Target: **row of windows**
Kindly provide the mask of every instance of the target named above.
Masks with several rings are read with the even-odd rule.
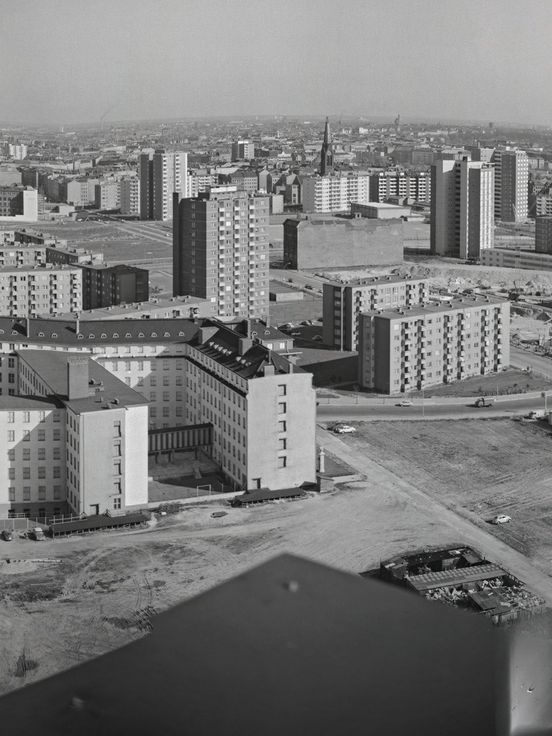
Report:
[[[41,442],[46,440],[46,429],[37,429],[36,432],[36,439]],[[53,429],[52,433],[52,437],[53,441],[61,441],[61,429]],[[8,442],[16,442],[16,430],[8,430],[7,435]],[[22,441],[31,441],[31,431],[24,429],[21,437]]]
[[[37,497],[39,501],[44,501],[46,498],[47,488],[43,485],[39,485],[37,491]],[[53,500],[59,500],[62,498],[62,491],[60,485],[53,485]],[[23,486],[23,501],[31,501],[31,486]],[[16,500],[16,488],[12,486],[8,487],[9,501],[14,503]]]
[[[19,469],[22,471],[22,475],[23,479],[31,479],[31,466],[23,466]],[[46,478],[47,474],[46,472],[47,470],[46,466],[37,466],[37,478]],[[52,474],[54,478],[61,478],[61,467],[56,465],[52,469]],[[11,466],[8,470],[8,476],[10,480],[15,480],[16,476],[16,468]]]

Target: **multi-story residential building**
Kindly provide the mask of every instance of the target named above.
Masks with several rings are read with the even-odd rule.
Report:
[[[391,310],[365,312],[360,317],[359,365],[359,379],[362,387],[389,394],[406,392],[501,370],[509,365],[509,301],[484,297],[468,297],[443,304],[395,308]]]
[[[177,192],[180,198],[189,197],[188,184],[188,154],[183,152],[166,152],[162,150],[157,150],[152,154],[148,153],[139,155],[140,201],[140,219],[167,220],[173,218],[173,195]]]
[[[136,176],[125,176],[120,181],[120,210],[122,215],[140,215],[140,179]]]
[[[217,187],[194,198],[183,199],[179,202],[175,194],[175,215],[173,223],[173,292],[174,296],[187,295],[207,299],[216,305],[217,314],[222,317],[253,317],[264,319],[268,316],[269,291],[268,286],[269,253],[268,246],[269,200],[266,195],[250,196],[245,192],[238,192],[235,187]]]
[[[216,318],[215,305],[209,301],[187,296],[161,299],[153,296],[149,301],[133,302],[121,302],[120,304],[86,310],[79,314],[80,321],[96,320],[94,321],[129,319],[164,319],[185,318],[194,319],[202,317]],[[65,313],[55,318],[66,320],[70,318],[69,314]]]
[[[535,251],[538,253],[545,253],[552,254],[552,215],[536,216],[535,233]]]
[[[95,204],[98,209],[109,211],[114,210],[119,210],[121,207],[121,183],[119,180],[109,179],[105,179],[96,184],[95,189]]]
[[[99,308],[126,303],[147,302],[149,298],[149,274],[148,270],[121,264],[109,266],[106,262],[95,264],[79,264],[82,271],[82,308],[86,310]]]
[[[70,265],[82,263],[103,263],[103,253],[94,253],[83,248],[76,248],[68,247],[66,241],[58,241],[54,238],[29,231],[5,231],[0,234],[0,266],[15,268],[21,266],[37,266],[46,264],[61,265]]]
[[[65,312],[79,312],[82,308],[82,275],[79,267],[63,266],[55,267],[49,264],[44,264],[37,266],[19,265],[15,267],[8,266],[0,267],[0,314],[16,317],[34,317],[45,314],[59,314]]]
[[[249,170],[239,169],[239,170],[223,178],[226,179],[228,184],[236,187],[238,191],[244,191],[252,194],[258,191],[258,176],[256,170]]]
[[[196,197],[200,194],[198,193],[207,191],[218,184],[218,177],[217,175],[206,170],[195,170],[188,176],[188,197]]]
[[[429,283],[423,279],[407,279],[391,276],[369,278],[344,285],[333,283],[323,283],[323,333],[324,343],[340,350],[357,351],[358,345],[361,313],[366,311],[385,310],[398,306],[419,306],[429,301]]]
[[[248,160],[254,159],[255,155],[255,148],[253,142],[249,140],[239,140],[232,143],[231,156],[231,161]]]
[[[505,149],[496,149],[491,158],[495,168],[495,219],[507,222],[518,222],[528,218],[528,181],[529,163],[526,151]]]
[[[494,248],[483,251],[481,255],[480,264],[484,266],[489,266],[505,268],[516,268],[540,271],[547,270],[552,270],[552,252],[538,252],[508,248]]]
[[[490,164],[482,162],[472,162],[465,156],[462,160],[449,159],[437,161],[432,167],[431,224],[431,253],[439,255],[467,259],[478,259],[483,250],[494,246],[494,167]]]
[[[64,190],[63,197],[68,204],[72,204],[78,207],[94,206],[96,202],[96,185],[100,184],[98,178],[82,177],[77,179],[67,180],[64,185]]]
[[[16,143],[18,144],[9,144],[8,149],[8,156],[16,160],[23,160],[27,158],[28,148],[26,144]]]
[[[324,213],[341,212],[349,212],[351,201],[366,204],[370,202],[370,178],[368,174],[347,173],[347,174],[306,177],[302,179],[302,200],[304,212]]]
[[[411,173],[391,171],[386,171],[370,175],[370,198],[372,202],[384,202],[392,197],[427,203],[431,202],[431,175],[427,172],[415,173]]]
[[[207,448],[227,479],[237,488],[287,488],[315,481],[315,396],[311,376],[274,350],[278,332],[245,322],[228,325],[212,320],[187,319],[90,321],[16,320],[0,317],[0,456],[8,462],[1,463],[0,510],[45,516],[65,511],[93,513],[138,506],[147,502],[147,429],[157,429],[209,425],[212,444]]]
[[[39,208],[38,204],[38,191],[33,188],[25,186],[2,186],[0,189],[0,221],[6,221],[10,220],[19,221],[34,222],[38,221]]]

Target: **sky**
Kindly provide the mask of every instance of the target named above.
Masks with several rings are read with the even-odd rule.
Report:
[[[552,125],[552,95],[548,94],[552,68],[552,0],[383,0],[64,0],[41,0],[37,2],[0,1],[0,121],[4,123],[51,124],[167,118],[266,115],[395,117],[435,120],[474,120]]]

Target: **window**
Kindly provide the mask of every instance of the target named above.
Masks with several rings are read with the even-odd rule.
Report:
[[[11,486],[8,490],[9,490],[9,501],[13,502],[14,501],[16,500],[15,495],[15,487]]]
[[[287,409],[287,406],[285,402],[280,402],[282,403],[278,403],[278,414],[282,414],[286,413]]]
[[[15,460],[15,449],[11,448],[13,449],[8,450],[8,459],[11,461]]]
[[[55,500],[59,500],[61,497],[61,486],[59,485],[54,485],[53,490],[54,501]]]
[[[163,394],[163,401],[166,402],[170,401],[170,392],[166,391],[164,391]]]
[[[170,384],[170,376],[163,376],[163,380],[162,382],[164,387],[168,387]]]
[[[24,423],[29,423],[30,421],[30,412],[26,411],[24,412],[23,413],[23,419]]]
[[[114,482],[114,489],[115,493],[121,494],[122,490],[121,486],[121,482],[118,480]]]
[[[8,441],[10,442],[14,442],[15,440],[15,431],[13,430],[8,430]]]
[[[53,469],[53,477],[55,478],[59,478],[61,477],[60,466],[54,466]]]
[[[115,461],[113,465],[113,471],[115,475],[121,475],[121,462],[119,461]]]
[[[29,461],[30,459],[30,448],[24,448],[23,451],[23,460]]]
[[[23,501],[27,501],[27,502],[31,500],[31,491],[30,486],[24,486],[23,489]]]
[[[30,471],[30,467],[26,466],[28,467],[23,467],[23,479],[30,479],[31,476]]]
[[[150,400],[152,401],[156,401],[156,392],[154,391],[150,391]]]
[[[122,421],[118,420],[113,422],[113,436],[116,437],[121,437],[121,422]]]
[[[44,429],[38,429],[38,441],[45,441],[45,434],[46,434]]]
[[[8,476],[10,480],[15,480],[15,468],[9,468],[8,471]]]
[[[285,384],[281,384],[283,385],[278,385],[278,396],[286,396],[287,388]]]
[[[113,508],[116,510],[120,510],[121,508],[121,498],[119,497],[117,497],[113,499]]]
[[[38,466],[38,477],[39,479],[43,479],[46,478],[46,470],[45,466]]]
[[[30,441],[30,431],[28,430],[24,430],[23,435],[23,441]]]
[[[53,414],[53,421],[56,422],[60,422],[60,412],[58,411],[54,411]]]
[[[282,457],[278,457],[278,468],[283,468],[287,467],[287,457],[285,456],[280,456]]]
[[[150,376],[150,385],[151,387],[155,387],[157,384],[157,380],[156,376]]]
[[[119,442],[115,442],[114,444],[113,453],[115,456],[120,457],[121,455],[121,443]]]
[[[61,438],[61,433],[60,429],[54,429],[53,432],[53,440],[55,441],[59,441]]]
[[[150,407],[150,417],[152,418],[156,418],[157,416],[157,408],[155,407]]]
[[[54,447],[53,450],[53,458],[54,460],[58,460],[61,459],[61,452],[59,447]],[[39,452],[39,459],[41,459],[40,456],[40,449]]]
[[[8,412],[8,423],[14,423],[15,419],[15,414],[13,411],[9,411],[11,412]]]
[[[180,401],[182,401],[182,393],[181,391],[177,391],[175,395],[175,398],[177,402]]]
[[[38,460],[45,460],[45,448],[41,447],[39,448],[38,449]]]
[[[163,407],[162,412],[162,416],[165,417],[165,418],[170,416],[170,407]]]
[[[278,450],[286,450],[287,448],[287,440],[284,438],[278,440]]]
[[[46,486],[42,485],[41,484],[38,488],[38,501],[42,501],[46,500]]]

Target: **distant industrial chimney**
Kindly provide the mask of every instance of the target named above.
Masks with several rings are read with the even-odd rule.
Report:
[[[69,400],[87,398],[89,394],[89,359],[86,357],[70,357],[67,362],[67,395]]]

